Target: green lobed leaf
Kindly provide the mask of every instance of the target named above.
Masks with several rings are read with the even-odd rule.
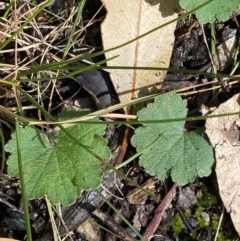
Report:
[[[98,187],[101,181],[102,174],[102,166],[99,160],[75,142],[61,130],[55,135],[56,147],[52,146],[47,136],[39,130],[32,127],[20,128],[21,140],[21,153],[23,162],[24,176],[28,199],[36,198],[40,198],[47,193],[49,199],[55,204],[60,203],[66,205],[73,203],[80,194],[83,189],[90,189]],[[68,132],[84,145],[88,147],[102,159],[106,160],[110,157],[110,152],[107,146],[107,142],[102,136],[105,130],[105,126],[94,124],[82,124],[80,123],[67,129]],[[16,148],[16,136],[13,132],[12,138],[5,147],[6,151],[10,152],[11,154],[8,160],[8,171],[10,175],[19,177]]]
[[[204,24],[208,22],[212,23],[213,22],[217,19],[217,20],[224,21],[228,20],[229,16],[231,15],[232,11],[236,11],[239,9],[240,1],[240,0],[213,0],[206,5],[196,11],[196,16],[201,24]],[[190,11],[198,7],[208,1],[204,0],[180,0],[180,4],[182,8],[188,10],[186,11]]]
[[[151,175],[157,175],[158,179],[163,179],[170,175],[173,181],[178,183],[181,186],[193,181],[197,175],[201,177],[208,176],[211,172],[211,168],[214,162],[212,147],[199,135],[195,132],[186,132],[184,125],[186,124],[183,120],[178,122],[170,122],[155,124],[147,124],[136,129],[134,135],[131,140],[133,146],[136,147],[137,153],[145,149],[146,149],[139,159],[140,165],[144,167],[146,171]],[[137,114],[139,121],[154,120],[168,120],[178,118],[183,118],[187,116],[186,100],[182,100],[177,94],[169,94],[167,95],[163,95],[155,98],[154,103],[148,104],[146,108],[140,110]]]

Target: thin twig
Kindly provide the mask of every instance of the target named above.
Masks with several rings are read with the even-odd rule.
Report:
[[[107,226],[114,232],[122,239],[125,241],[136,241],[136,239],[132,238],[126,231],[123,227],[114,221],[111,216],[110,216],[106,213],[104,213],[101,209],[97,208],[94,212],[92,212],[95,216],[99,218],[103,223],[104,224]]]
[[[157,229],[159,225],[162,220],[163,215],[169,205],[172,201],[176,194],[176,190],[178,186],[176,183],[175,183],[167,194],[162,201],[158,207],[155,212],[155,214],[148,227],[145,231],[143,237],[147,240],[149,241],[153,236]]]
[[[128,127],[126,127],[123,140],[121,146],[121,150],[120,148],[119,154],[115,162],[115,166],[121,164],[125,156],[127,149],[130,138],[131,129]]]
[[[217,241],[218,236],[221,225],[223,220],[224,214],[225,209],[224,206],[223,206],[221,215],[219,221],[218,225],[214,239],[214,241]]]

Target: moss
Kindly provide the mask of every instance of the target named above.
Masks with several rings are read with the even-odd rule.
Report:
[[[215,234],[219,224],[220,216],[218,206],[221,202],[218,194],[210,188],[204,187],[202,189],[202,195],[198,199],[195,205],[195,210],[192,214],[193,209],[189,210],[185,210],[184,215],[187,219],[194,216],[197,222],[198,227],[195,226],[193,231],[188,235],[182,231],[185,227],[179,214],[176,214],[173,220],[172,227],[174,232],[178,234],[183,235],[184,238],[181,240],[187,241],[198,240],[199,238],[200,231],[207,230],[213,235]],[[236,235],[233,230],[233,232],[224,232],[224,222],[226,221],[226,217],[225,217],[217,238],[218,241],[228,241],[236,239]],[[211,221],[206,221],[203,216],[203,212],[207,211]]]
[[[209,226],[210,222],[206,221],[203,217],[202,215],[203,209],[202,207],[198,207],[195,212],[195,216],[197,220],[200,227],[202,228],[207,227]]]
[[[187,218],[189,218],[191,216],[191,212],[190,214],[189,210],[187,210],[184,212],[184,216]]]
[[[183,227],[183,223],[181,218],[179,214],[176,214],[173,220],[172,227],[174,232],[179,234],[180,233],[181,233]]]
[[[199,197],[197,202],[196,205],[200,207],[207,207],[215,205],[218,203],[219,203],[219,198],[218,194],[214,192],[215,191],[210,188],[207,188],[206,186],[202,188],[202,194],[200,198]]]
[[[192,238],[192,240],[197,240],[198,234],[196,231],[192,231],[190,235]]]
[[[212,230],[217,230],[219,224],[220,216],[221,215],[215,214],[212,215],[212,219],[211,226]]]
[[[234,238],[232,234],[230,233],[222,233],[224,232],[218,234],[218,239],[216,240],[221,241],[230,241],[234,240]]]

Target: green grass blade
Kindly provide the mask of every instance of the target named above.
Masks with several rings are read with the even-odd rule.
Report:
[[[57,127],[60,129],[67,135],[76,143],[81,147],[85,149],[88,152],[99,160],[99,161],[104,162],[100,156],[93,151],[89,147],[84,145],[74,136],[69,133],[61,124],[57,124],[55,118],[47,111],[37,102],[28,94],[23,90],[20,88],[17,89],[34,105],[50,120],[54,123],[56,123]]]
[[[120,218],[133,230],[140,239],[142,241],[146,241],[136,229],[137,228],[134,228],[128,220],[113,206],[110,201],[103,196],[96,188],[95,190],[102,199],[113,209],[115,213],[117,213]]]
[[[1,173],[2,173],[4,169],[6,159],[5,156],[5,144],[4,137],[1,127],[0,130],[0,138],[2,150],[2,154],[1,165],[1,171],[0,169]]]
[[[75,31],[77,26],[80,22],[82,19],[82,15],[83,9],[86,3],[86,0],[83,0],[79,2],[79,9],[76,17],[73,24],[72,29],[69,36],[66,47],[65,48],[63,56],[63,58],[64,60],[70,48],[71,43],[73,35]]]
[[[25,223],[26,228],[27,236],[28,241],[32,241],[31,227],[29,214],[28,205],[28,201],[26,196],[26,192],[24,180],[24,172],[22,164],[21,151],[21,142],[20,129],[19,122],[16,118],[15,120],[16,138],[17,147],[18,163],[20,180],[22,195],[22,199],[24,211]]]
[[[115,233],[101,225],[99,223],[92,220],[89,220],[89,223],[93,224],[92,225],[100,227],[101,229],[108,233],[112,234],[113,235],[120,240],[122,238],[118,236],[115,234]]]
[[[56,79],[65,79],[69,77],[79,75],[79,74],[88,70],[95,69],[100,65],[104,64],[111,59],[115,58],[115,57],[108,59],[100,61],[91,65],[85,66],[65,66],[67,65],[75,63],[84,60],[84,58],[82,57],[78,57],[78,58],[67,60],[61,61],[56,63],[44,64],[40,66],[28,66],[30,70],[22,71],[22,72],[18,74],[17,79],[22,82],[28,82],[29,80],[24,79],[20,79],[21,77],[42,71],[46,71],[71,70],[75,70],[74,72],[68,73],[63,76],[53,77]],[[34,78],[36,79],[31,79],[31,81],[36,80],[50,80],[53,78]]]
[[[155,143],[163,136],[166,131],[162,133],[160,134],[162,135],[160,135],[153,141],[148,145],[140,151],[139,151],[135,154],[125,161],[123,162],[119,165],[114,168],[119,169],[128,164],[137,158],[148,150]],[[143,188],[142,190],[144,190]]]
[[[49,215],[51,222],[52,229],[54,241],[58,241],[57,233],[56,231],[56,227],[54,225],[54,215],[52,209],[51,204],[47,196],[48,195],[45,195],[45,199]]]
[[[99,52],[88,55],[90,58],[98,56],[106,53],[107,52],[121,48],[138,40],[141,38],[142,38],[153,32],[154,32],[170,24],[178,21],[185,18],[191,14],[195,12],[199,9],[210,3],[210,2],[214,0],[211,0],[207,1],[191,11],[190,11],[185,14],[181,15],[181,16],[174,19],[160,26],[150,30],[143,34],[129,41],[117,46],[106,50],[100,51]]]
[[[4,13],[3,18],[6,18],[11,10],[14,2],[16,0],[11,0],[9,5]]]
[[[170,24],[181,19],[183,19],[189,15],[207,4],[213,0],[210,0],[206,2],[198,7],[199,8],[194,9],[191,11],[162,25],[147,32],[127,42],[120,45],[106,50],[100,51],[96,53],[83,55],[82,56],[77,58],[59,62],[60,63],[53,63],[45,65],[40,66],[31,66],[31,68],[35,68],[35,70],[36,72],[42,70],[48,69],[49,70],[57,67],[58,70],[61,63],[61,65],[64,65],[71,64],[71,63],[83,60],[84,59],[88,59],[104,54],[113,50],[118,49],[132,43],[133,42],[141,38]],[[32,73],[32,71],[28,72],[30,71],[25,72],[23,71],[18,77],[24,76]],[[81,72],[82,71],[78,72],[74,72],[71,76]],[[88,70],[86,69],[87,70],[82,70],[84,71]],[[121,69],[123,68],[121,67],[120,67]]]

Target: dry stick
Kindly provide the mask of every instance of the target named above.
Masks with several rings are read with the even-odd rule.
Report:
[[[222,208],[222,212],[220,217],[218,225],[214,239],[214,241],[217,241],[220,228],[222,224],[223,219],[225,210],[224,205]]]
[[[113,233],[108,232],[108,233],[105,234],[104,237],[105,240],[103,241],[114,241],[118,240],[118,237]],[[118,213],[114,213],[112,216],[112,218],[114,221],[115,222],[120,225],[122,224],[122,219],[116,214]]]
[[[169,205],[172,201],[176,194],[176,190],[178,185],[175,183],[167,194],[162,201],[158,207],[155,212],[155,214],[147,229],[145,231],[143,237],[148,241],[153,237],[153,235],[156,231],[159,225],[162,220],[163,215]]]
[[[184,225],[186,226],[187,230],[191,233],[193,230],[193,228],[192,228],[190,223],[188,221],[184,214],[180,208],[181,207],[176,206],[176,210],[177,210],[180,217]]]
[[[62,226],[63,226],[65,230],[65,235],[64,233],[65,238],[68,237],[69,237],[71,241],[73,241],[73,239],[68,228],[63,219],[60,212],[58,210],[57,212],[56,206],[55,208],[52,204],[52,208],[58,217],[60,221]],[[59,230],[58,230],[56,222],[53,216],[50,216],[50,220],[52,227],[54,227],[55,230],[52,230],[53,232],[55,231],[57,234],[59,238],[59,240],[61,240],[60,237],[61,235],[59,234]],[[47,202],[50,202],[48,201],[50,200],[46,199]],[[47,196],[46,197],[47,199]]]
[[[96,216],[100,220],[114,232],[122,239],[125,241],[137,241],[137,240],[131,237],[122,226],[118,224],[113,220],[111,216],[110,216],[106,213],[101,210],[102,209],[97,208],[96,210],[91,213]]]
[[[121,148],[119,152],[119,154],[114,164],[115,166],[121,164],[123,160],[127,150],[128,144],[129,143],[131,130],[130,127],[126,127],[123,140],[122,143]]]

